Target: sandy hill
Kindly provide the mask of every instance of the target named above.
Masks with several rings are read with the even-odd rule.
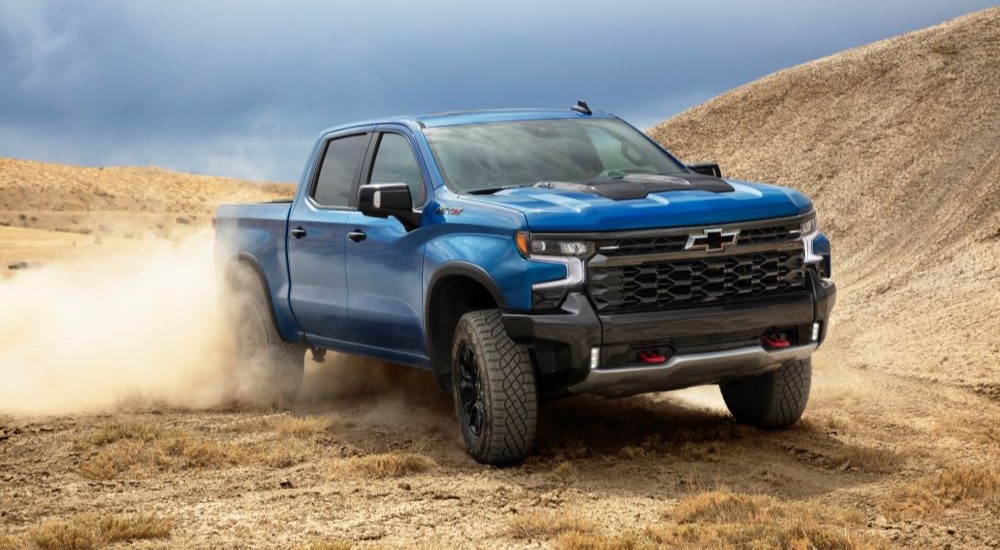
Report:
[[[935,26],[784,70],[731,91],[655,126],[648,133],[689,162],[717,160],[728,177],[777,183],[799,189],[816,201],[823,230],[831,236],[835,257],[834,270],[841,292],[828,358],[862,368],[868,367],[968,386],[995,397],[1000,396],[1000,8],[991,8]]]
[[[153,234],[164,236],[183,226],[206,225],[218,203],[260,201],[291,196],[294,187],[285,184],[249,182],[235,179],[186,174],[153,167],[123,167],[93,168],[0,158],[0,225],[5,226],[122,237]]]

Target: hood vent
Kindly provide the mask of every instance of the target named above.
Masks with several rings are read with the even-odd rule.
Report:
[[[620,179],[602,180],[594,180],[581,183],[569,182],[542,182],[535,185],[536,188],[550,189],[591,194],[600,196],[613,200],[624,200],[641,199],[652,193],[688,190],[698,190],[716,193],[733,192],[734,188],[722,179],[700,174],[686,173],[667,175],[643,174],[630,174]]]

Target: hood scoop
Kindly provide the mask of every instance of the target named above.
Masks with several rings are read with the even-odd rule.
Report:
[[[698,190],[716,193],[734,192],[734,188],[722,179],[706,175],[689,173],[680,173],[667,175],[647,174],[629,174],[619,179],[595,180],[580,183],[572,182],[540,182],[533,187],[583,193],[601,196],[613,200],[624,200],[641,199],[652,193]]]

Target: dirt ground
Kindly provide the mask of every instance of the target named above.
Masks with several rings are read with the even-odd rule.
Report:
[[[763,432],[734,424],[714,386],[620,400],[578,397],[541,406],[538,454],[518,467],[486,468],[467,458],[458,436],[451,404],[426,373],[332,354],[323,365],[308,362],[303,396],[291,411],[257,408],[228,401],[216,347],[221,335],[209,306],[210,246],[203,230],[212,207],[222,199],[263,200],[288,194],[284,187],[218,190],[210,181],[149,169],[106,169],[95,196],[86,169],[3,160],[0,168],[0,282],[0,548],[348,548],[352,547],[625,548],[1000,548],[1000,327],[996,313],[1000,300],[1000,95],[1000,9],[992,9],[939,26],[778,73],[680,115],[650,132],[689,160],[719,160],[727,174],[797,186],[817,201],[822,225],[833,241],[839,297],[830,339],[815,356],[812,397],[802,423],[785,432]],[[182,210],[134,186],[144,173],[155,173],[190,201]],[[20,200],[6,192],[41,181],[59,191]],[[838,153],[802,149],[839,146]],[[797,128],[786,141],[781,129]]]
[[[482,467],[467,457],[456,434],[451,405],[423,372],[332,356],[323,365],[309,364],[303,400],[291,412],[222,405],[201,410],[179,409],[147,402],[123,403],[108,414],[0,417],[0,519],[13,547],[31,542],[83,514],[120,515],[150,514],[171,524],[168,538],[142,542],[141,547],[189,547],[321,548],[353,545],[391,547],[633,547],[728,545],[744,548],[747,541],[765,541],[763,547],[790,547],[797,537],[806,537],[820,548],[883,547],[998,548],[999,480],[995,470],[1000,458],[1000,404],[967,390],[877,372],[837,367],[842,350],[828,348],[817,354],[813,396],[803,423],[790,431],[769,433],[738,426],[730,420],[714,387],[621,400],[581,397],[542,406],[538,456],[521,466],[502,469]],[[773,505],[782,511],[754,522],[740,518],[727,500],[744,495],[774,500],[745,503],[752,514]],[[689,510],[701,498],[722,509],[718,516],[691,519]]]

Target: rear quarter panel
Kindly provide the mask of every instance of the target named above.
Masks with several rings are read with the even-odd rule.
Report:
[[[257,204],[223,205],[219,207],[216,216],[215,258],[217,273],[223,276],[240,263],[244,263],[257,271],[262,277],[272,304],[277,327],[283,338],[290,341],[302,340],[302,334],[292,313],[288,301],[289,281],[286,251],[286,236],[287,222],[291,203],[262,203]]]

